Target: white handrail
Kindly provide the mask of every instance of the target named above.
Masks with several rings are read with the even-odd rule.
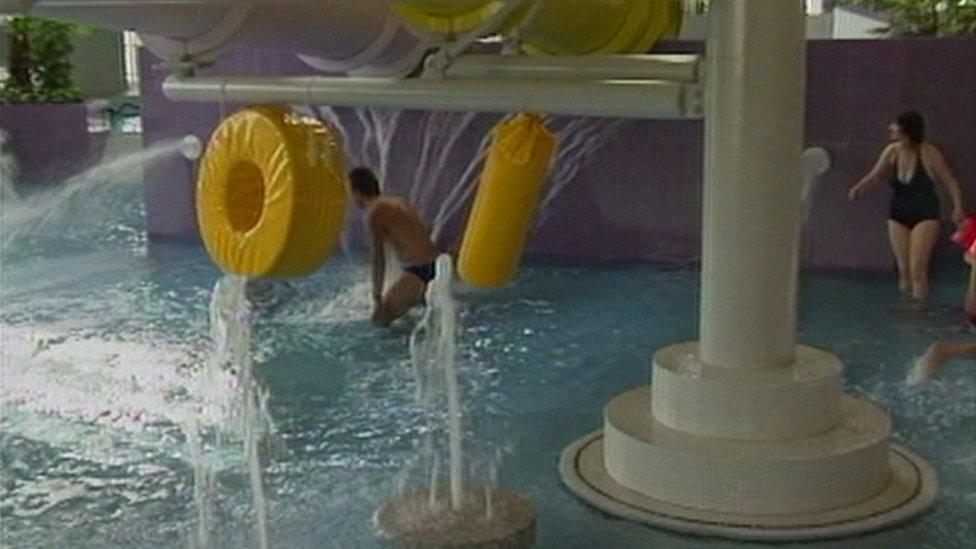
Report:
[[[554,115],[660,119],[700,118],[702,114],[701,88],[697,85],[655,80],[577,80],[451,78],[430,79],[287,77],[170,77],[163,83],[163,91],[169,99],[176,101],[212,102],[221,98],[230,103],[257,103],[314,104],[334,106],[489,112],[533,111]]]
[[[689,83],[702,83],[701,57],[693,54],[653,54],[649,55],[553,55],[536,56],[516,55],[467,55],[456,58],[446,70],[446,76],[467,77],[508,77],[570,79],[633,79],[642,80],[655,79]]]

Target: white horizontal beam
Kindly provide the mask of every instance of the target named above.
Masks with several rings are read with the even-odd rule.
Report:
[[[691,83],[700,83],[702,62],[700,56],[683,54],[654,54],[650,55],[575,55],[571,56],[553,55],[536,56],[514,55],[466,55],[455,58],[445,72],[448,76],[471,77],[511,77],[561,79],[636,79],[645,80],[652,79]]]
[[[700,118],[702,114],[702,88],[697,85],[654,80],[578,80],[451,78],[433,79],[352,78],[346,77],[170,77],[163,84],[163,92],[170,100],[199,102],[312,104],[333,106],[488,112],[516,112],[526,110],[555,115],[658,119]]]

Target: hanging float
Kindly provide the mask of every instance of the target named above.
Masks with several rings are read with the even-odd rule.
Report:
[[[541,116],[523,113],[496,125],[482,176],[462,241],[458,259],[458,272],[461,278],[471,284],[482,287],[497,287],[508,283],[514,276],[523,253],[528,234],[532,227],[556,146],[556,136],[546,128]]]
[[[200,231],[211,258],[224,270],[235,274],[258,277],[281,277],[306,275],[317,269],[337,247],[346,209],[346,166],[341,143],[336,133],[315,119],[301,116],[287,108],[265,106],[243,110],[224,120],[213,133],[202,161],[197,184],[196,207]]]

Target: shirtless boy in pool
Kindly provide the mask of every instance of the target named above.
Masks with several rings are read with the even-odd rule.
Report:
[[[389,326],[393,321],[402,316],[413,306],[421,301],[427,285],[435,276],[434,263],[440,252],[431,240],[429,232],[418,214],[402,199],[381,194],[376,176],[369,168],[357,167],[349,173],[350,192],[356,204],[366,212],[366,221],[372,243],[372,295],[374,304],[373,323],[382,326]],[[384,250],[387,243],[391,246],[403,268],[403,275],[384,292],[383,287],[386,267]]]

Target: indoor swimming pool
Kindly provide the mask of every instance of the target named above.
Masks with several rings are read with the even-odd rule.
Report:
[[[202,457],[190,455],[182,423],[201,398],[197,381],[209,350],[208,311],[210,292],[220,274],[200,247],[146,242],[139,185],[119,184],[59,203],[51,215],[5,237],[2,269],[3,403],[0,496],[5,547],[187,547],[198,521],[194,490],[194,459],[208,459],[217,476],[208,495],[215,517],[211,539],[218,548],[254,546],[253,509],[246,467],[232,433]],[[601,409],[613,396],[648,380],[652,351],[697,337],[699,275],[695,267],[534,261],[522,269],[515,285],[492,292],[460,291],[459,369],[467,416],[465,441],[473,470],[497,469],[499,482],[529,498],[538,509],[537,547],[728,547],[746,544],[676,535],[608,517],[584,504],[562,485],[555,467],[560,453],[570,441],[601,426]],[[251,350],[259,383],[267,390],[274,435],[268,439],[264,466],[270,543],[276,547],[379,547],[370,520],[375,509],[412,478],[409,472],[426,428],[416,404],[407,341],[420,310],[389,331],[372,326],[366,259],[340,254],[312,277],[274,283],[256,312]],[[976,534],[976,369],[961,361],[934,381],[916,387],[904,383],[910,364],[934,338],[973,338],[958,307],[964,283],[961,265],[951,264],[938,271],[930,309],[914,313],[901,306],[893,277],[846,274],[806,274],[801,279],[799,341],[836,353],[846,365],[846,391],[869,396],[892,413],[897,439],[929,457],[940,475],[941,493],[932,511],[902,527],[857,539],[866,547],[961,547]],[[849,547],[852,540],[812,544],[817,547]],[[215,414],[204,427],[220,431],[223,419]]]

